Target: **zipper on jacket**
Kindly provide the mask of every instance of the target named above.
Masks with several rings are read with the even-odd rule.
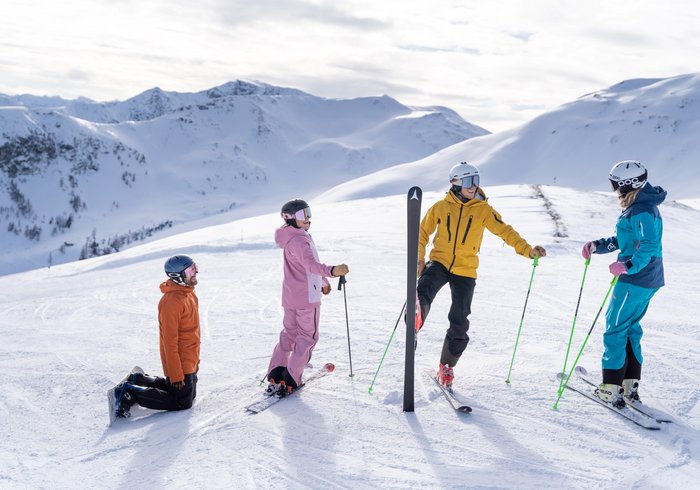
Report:
[[[453,257],[450,265],[448,269],[448,273],[449,271],[450,273],[453,266],[456,259],[456,254],[457,238],[453,246]],[[464,207],[460,206],[460,211],[456,228],[456,234],[457,234],[461,220],[461,217],[463,208]]]
[[[464,245],[469,231],[470,227],[472,223],[473,216],[471,215],[470,215],[465,231],[461,244]]]
[[[448,211],[447,216],[447,223],[446,223],[448,235],[448,243],[452,242],[451,241],[451,237],[450,220],[450,214]]]

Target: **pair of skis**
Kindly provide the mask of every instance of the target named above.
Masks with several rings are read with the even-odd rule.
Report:
[[[250,404],[245,407],[245,411],[254,414],[260,413],[284,399],[295,395],[305,389],[310,385],[334,371],[335,367],[334,363],[326,363],[323,367],[313,373],[305,379],[304,383],[287,395],[281,396],[277,394],[271,396],[267,396],[261,400],[259,400]]]
[[[617,408],[594,395],[591,391],[567,384],[567,388],[601,405],[641,427],[650,430],[660,430],[662,424],[672,422],[671,417],[662,411],[646,405],[639,401],[626,401],[626,406],[622,408]],[[578,379],[590,387],[597,388],[598,384],[593,381],[585,368],[578,366],[575,370]]]

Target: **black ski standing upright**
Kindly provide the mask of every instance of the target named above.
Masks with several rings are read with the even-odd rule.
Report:
[[[408,190],[407,199],[407,276],[406,305],[414,304],[416,296],[417,279],[418,245],[422,196],[422,191],[420,187],[415,186]],[[408,412],[414,412],[414,367],[415,345],[415,314],[409,314],[409,308],[407,308],[406,321],[406,346],[404,392],[403,411]]]

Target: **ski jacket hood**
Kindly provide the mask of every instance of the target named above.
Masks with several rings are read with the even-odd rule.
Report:
[[[636,199],[634,201],[630,206],[657,206],[664,202],[667,196],[667,191],[659,186],[653,186],[647,182],[637,195]]]
[[[429,209],[421,222],[420,228],[418,258],[423,261],[430,236],[434,233],[432,249],[429,256],[430,260],[441,263],[449,272],[461,276],[477,278],[478,256],[485,228],[501,238],[519,254],[528,258],[532,247],[509,225],[504,222],[500,214],[488,204],[488,200],[483,190],[478,187],[476,197],[464,203],[450,191],[442,200],[437,202]]]
[[[286,225],[275,230],[275,241],[279,247],[283,249],[284,271],[282,298],[282,304],[285,308],[302,309],[319,305],[321,301],[322,287],[330,283],[325,277],[332,277],[332,267],[320,262],[316,248],[311,235],[305,230]]]
[[[198,310],[198,299],[194,291],[194,287],[178,285],[170,279],[160,284],[160,289],[163,294],[158,306],[158,314],[160,333],[160,352],[164,375],[173,383],[183,381],[185,374],[190,374],[198,372],[200,349],[200,324]]]

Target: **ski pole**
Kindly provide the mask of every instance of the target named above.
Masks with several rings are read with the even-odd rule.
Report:
[[[585,265],[579,294],[578,299],[576,306],[571,330],[566,352],[564,364],[561,373],[559,388],[559,394],[562,390],[563,377],[565,373],[573,337],[574,330],[583,290],[588,266],[589,266],[590,262],[590,257],[585,260]]]
[[[375,382],[384,360],[397,328],[397,327],[406,307],[406,303],[404,303],[388,342],[386,346],[378,367],[368,391],[371,395],[373,388]]]
[[[346,291],[345,286],[346,282],[345,276],[340,276],[338,284],[338,290],[343,290],[344,301],[345,309],[346,322],[347,332],[348,346],[350,369],[350,373],[349,377],[354,377],[352,366],[352,361],[350,341],[350,337],[349,324],[347,302]]]
[[[517,333],[516,340],[509,369],[507,379],[504,381],[508,384],[510,384],[510,377],[518,344],[521,331],[524,319],[527,304],[534,276],[535,269],[538,265],[538,257],[534,257],[533,266],[524,306],[519,328]]]
[[[570,379],[586,345],[591,333],[608,298],[613,288],[618,280],[618,276],[615,276],[612,280],[604,299],[585,338],[583,343],[574,362],[571,367],[570,371],[564,382],[562,387],[558,393],[558,397],[553,407],[554,411],[558,409],[558,404],[562,396],[564,390],[568,384]]]

